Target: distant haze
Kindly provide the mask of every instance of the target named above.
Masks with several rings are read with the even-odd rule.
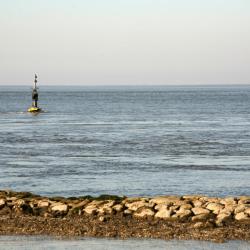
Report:
[[[123,85],[184,84],[250,84],[250,0],[244,0],[0,0],[0,85],[30,84],[33,80],[34,73],[38,74],[41,84]]]

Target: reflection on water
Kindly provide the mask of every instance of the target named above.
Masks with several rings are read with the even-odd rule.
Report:
[[[18,237],[14,236],[0,236],[0,249],[9,250],[14,250],[19,249],[24,250],[37,250],[44,249],[48,250],[53,249],[80,249],[103,250],[115,250],[140,249],[145,250],[150,249],[159,250],[157,249],[176,250],[207,250],[205,249],[214,250],[246,250],[250,249],[250,243],[241,241],[233,241],[222,244],[213,243],[209,242],[197,241],[174,241],[152,240],[138,240],[134,239],[126,240],[104,239],[84,238],[68,240],[70,239],[59,239],[47,237],[26,237],[22,236]]]

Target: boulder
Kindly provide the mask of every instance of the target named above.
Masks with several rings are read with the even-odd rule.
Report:
[[[154,209],[157,210],[166,209],[170,206],[168,205],[163,204],[159,204],[155,206]]]
[[[85,200],[84,200],[73,205],[72,208],[75,209],[81,209],[85,207],[86,205],[90,203],[91,202],[87,199]]]
[[[228,198],[221,199],[220,202],[221,204],[226,205],[236,205],[237,204],[237,200],[235,198],[231,197],[226,197]]]
[[[54,205],[51,209],[53,212],[57,212],[66,213],[68,210],[68,206],[65,204],[56,204],[58,205]]]
[[[97,210],[100,214],[111,214],[113,212],[113,208],[112,207],[115,203],[115,201],[107,201],[107,202],[101,205]]]
[[[182,221],[188,219],[190,216],[191,218],[192,212],[190,210],[180,209],[180,210],[176,212],[177,217]]]
[[[5,201],[4,199],[0,199],[0,209],[4,207],[6,202]]]
[[[219,225],[228,221],[232,218],[232,214],[230,213],[219,213],[217,216],[216,220],[216,224]]]
[[[15,204],[15,206],[20,207],[25,204],[25,201],[23,199],[19,199],[14,202]]]
[[[218,203],[210,203],[206,206],[206,210],[207,209],[211,211],[215,214],[219,214],[220,210],[221,210],[225,207],[224,206]]]
[[[93,215],[97,213],[97,208],[95,204],[89,204],[91,205],[87,205],[83,210],[86,214],[91,215]]]
[[[202,197],[198,200],[204,203],[219,203],[219,198],[213,197]]]
[[[227,205],[222,209],[221,208],[220,213],[234,213],[234,211],[237,206],[238,205]]]
[[[158,211],[155,215],[155,218],[166,219],[172,218],[171,217],[172,212],[171,210],[165,209],[162,208],[162,209]]]
[[[131,210],[127,209],[123,211],[123,214],[126,215],[131,215],[133,212]]]
[[[250,216],[250,208],[248,208],[243,212],[246,214],[249,216]]]
[[[40,208],[44,208],[49,207],[50,204],[48,200],[40,200],[39,202],[38,200],[37,207]]]
[[[149,203],[153,203],[158,205],[161,204],[168,205],[172,205],[173,203],[181,200],[181,198],[176,196],[164,196],[162,197],[156,197],[150,200]]]
[[[135,201],[137,202],[127,203],[125,205],[129,210],[133,211],[137,211],[139,208],[144,207],[149,207],[149,203],[148,203],[144,201]]]
[[[241,212],[243,212],[248,208],[250,207],[250,204],[241,204],[239,205],[235,208],[234,213],[237,214]]]
[[[249,219],[248,215],[243,212],[239,212],[241,213],[237,213],[235,216],[235,219],[239,221],[243,221]]]
[[[155,215],[154,211],[151,210],[153,209],[147,208],[143,208],[142,210],[141,208],[139,212],[135,212],[134,215],[136,217],[142,218],[154,216]]]
[[[192,207],[190,204],[190,201],[188,200],[175,200],[174,202],[173,200],[173,205],[180,206],[190,205]]]
[[[193,200],[192,203],[194,207],[203,207],[201,206],[205,203],[199,200]]]
[[[198,207],[194,207],[192,210],[192,211],[194,214],[195,215],[205,214],[209,214],[211,212],[209,210],[204,208]]]
[[[194,207],[190,204],[183,204],[185,205],[181,205],[179,209],[180,210],[189,210],[193,208]]]
[[[238,204],[250,204],[250,196],[241,196],[239,199]]]
[[[117,212],[121,212],[123,210],[124,206],[122,204],[118,204],[113,206],[113,210],[115,210]]]

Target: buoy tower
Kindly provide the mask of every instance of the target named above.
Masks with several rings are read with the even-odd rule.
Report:
[[[37,76],[35,73],[35,78],[33,87],[32,92],[32,105],[28,110],[28,112],[40,112],[41,110],[38,106],[38,96],[39,96],[38,92],[37,83]]]

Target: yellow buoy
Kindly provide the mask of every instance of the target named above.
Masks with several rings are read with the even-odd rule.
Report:
[[[37,107],[30,107],[28,110],[28,112],[41,112],[41,109]]]

